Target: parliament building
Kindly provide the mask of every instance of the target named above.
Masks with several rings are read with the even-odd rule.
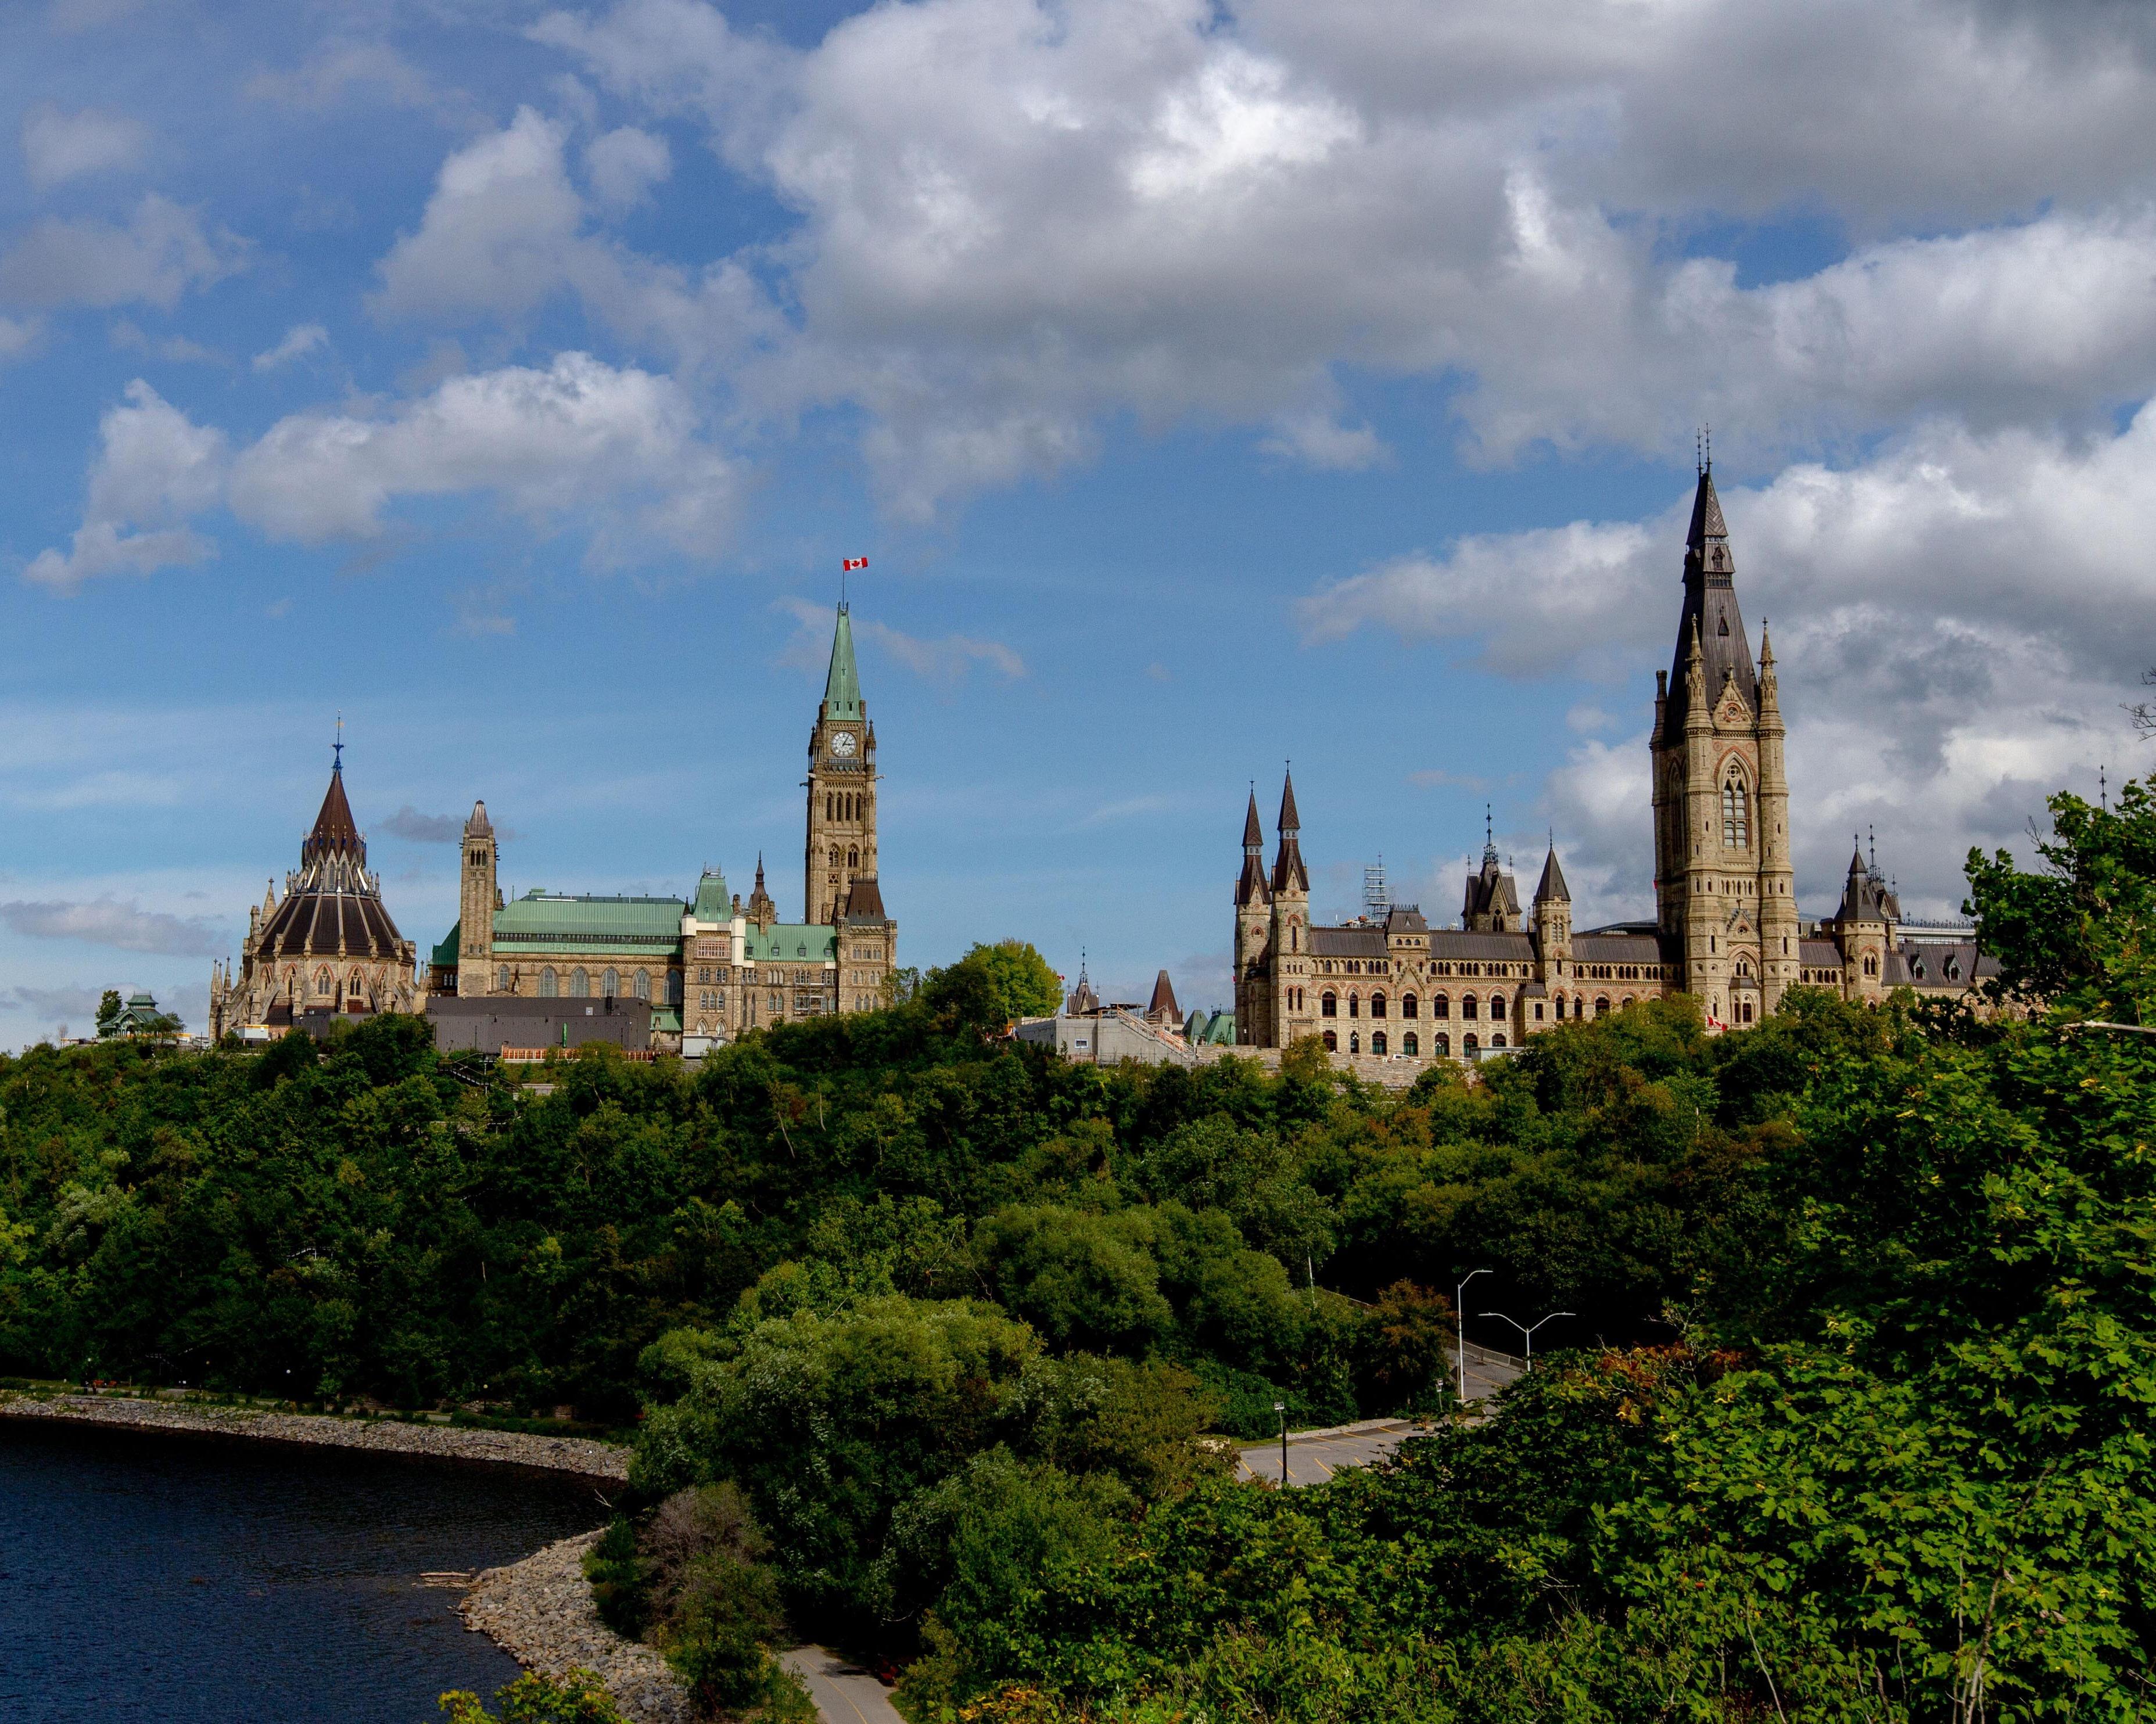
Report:
[[[1853,856],[1835,914],[1808,922],[1798,912],[1775,661],[1764,629],[1755,662],[1738,605],[1729,537],[1708,464],[1700,473],[1684,557],[1683,594],[1671,669],[1658,674],[1651,751],[1656,919],[1575,931],[1568,891],[1553,843],[1528,906],[1487,839],[1479,870],[1467,875],[1458,926],[1432,928],[1419,909],[1402,905],[1340,925],[1314,924],[1291,776],[1284,786],[1270,869],[1254,792],[1246,811],[1242,867],[1235,890],[1235,1042],[1275,1049],[1312,1035],[1335,1054],[1424,1062],[1507,1050],[1536,1032],[1669,993],[1695,995],[1712,1030],[1756,1024],[1794,985],[1829,988],[1853,1000],[1877,1001],[1902,987],[1942,998],[1962,995],[1996,970],[1966,930],[1927,930],[1904,922],[1895,894],[1861,851]]]

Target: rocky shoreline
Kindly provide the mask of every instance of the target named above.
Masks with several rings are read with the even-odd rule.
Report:
[[[629,1450],[588,1438],[557,1437],[400,1421],[276,1413],[209,1403],[171,1402],[104,1395],[0,1393],[0,1416],[353,1449],[521,1467],[615,1481],[627,1479]]]
[[[685,1686],[656,1650],[615,1634],[599,1619],[583,1567],[583,1557],[601,1536],[598,1530],[552,1543],[522,1561],[480,1573],[459,1608],[468,1628],[485,1634],[526,1668],[557,1679],[574,1667],[590,1670],[608,1689],[625,1716],[640,1724],[685,1724],[693,1716]]]

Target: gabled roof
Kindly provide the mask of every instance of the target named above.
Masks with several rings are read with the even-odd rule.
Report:
[[[883,924],[889,920],[880,895],[878,878],[874,875],[858,875],[851,881],[847,898],[839,918],[843,922]]]
[[[706,868],[701,875],[692,905],[692,912],[700,921],[715,922],[730,920],[732,913],[731,897],[722,871],[716,868]]]
[[[770,962],[822,962],[838,956],[837,931],[834,926],[774,923],[766,929],[750,923],[745,935],[745,957],[751,961]]]

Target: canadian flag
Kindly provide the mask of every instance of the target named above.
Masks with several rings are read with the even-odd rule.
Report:
[[[868,566],[868,559],[865,557],[859,558],[846,558],[842,561],[842,572],[850,572],[865,569]]]

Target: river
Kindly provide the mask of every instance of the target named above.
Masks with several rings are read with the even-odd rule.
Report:
[[[351,1453],[0,1420],[0,1719],[90,1724],[425,1724],[444,1689],[472,1688],[488,1696],[517,1674],[515,1663],[454,1614],[459,1593],[418,1586],[420,1572],[492,1567],[601,1521],[606,1514],[590,1483]]]

